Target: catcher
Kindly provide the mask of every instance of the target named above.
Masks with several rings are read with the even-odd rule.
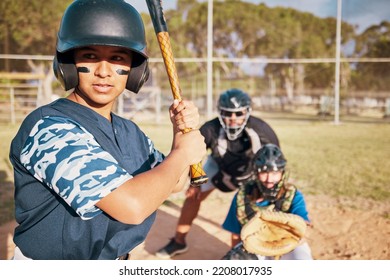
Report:
[[[253,160],[253,177],[243,184],[233,199],[230,209],[222,226],[238,238],[232,238],[238,242],[232,242],[232,248],[222,259],[228,260],[263,259],[306,260],[313,259],[309,245],[304,240],[305,231],[310,222],[303,195],[295,186],[287,182],[286,160],[279,147],[268,143],[257,152]]]

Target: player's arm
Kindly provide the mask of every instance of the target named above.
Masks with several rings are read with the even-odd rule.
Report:
[[[151,156],[155,163],[152,170],[134,177],[121,167],[114,157],[102,148],[91,133],[79,124],[68,118],[52,116],[39,119],[25,140],[18,160],[31,175],[57,194],[83,219],[90,219],[100,214],[102,210],[114,218],[127,223],[136,223],[140,222],[157,209],[173,190],[185,181],[183,177],[188,176],[189,165],[199,161],[206,152],[203,137],[197,129],[185,135],[180,132],[175,134],[171,153],[162,161],[157,151],[154,155],[154,148],[150,147]],[[160,165],[154,167],[159,161]]]
[[[139,224],[159,207],[173,191],[185,173],[188,175],[190,165],[199,162],[203,157],[205,149],[203,139],[198,130],[194,130],[186,134],[177,133],[174,148],[161,164],[154,168],[146,172],[140,174],[127,181],[112,192],[100,200],[96,205],[102,210],[112,217],[124,223],[131,224]]]
[[[172,124],[173,130],[173,135],[180,132],[184,131],[188,129],[196,129],[199,125],[199,115],[198,108],[191,101],[181,100],[183,101],[174,100],[173,104],[170,107],[169,113]],[[186,169],[182,174],[178,182],[174,188],[172,192],[178,192],[182,190],[184,186],[189,186],[190,182],[190,171]],[[175,136],[173,139],[172,148],[174,147],[175,143]]]
[[[170,116],[173,126],[174,135],[172,145],[172,149],[170,153],[161,164],[149,171],[136,176],[102,199],[96,205],[101,209],[114,218],[125,223],[140,223],[157,209],[171,193],[180,190],[188,183],[189,175],[189,166],[197,163],[201,161],[206,153],[204,139],[198,130],[193,130],[188,133],[182,133],[181,131],[189,128],[193,129],[199,125],[199,118],[198,109],[190,102],[183,101],[179,103],[176,99],[170,109]]]

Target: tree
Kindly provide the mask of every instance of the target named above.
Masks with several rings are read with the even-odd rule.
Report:
[[[214,1],[213,29],[213,45],[214,57],[257,58],[261,57],[276,58],[301,58],[334,57],[336,45],[336,18],[320,18],[312,14],[282,7],[270,8],[263,4],[257,4],[233,0]],[[181,21],[177,21],[176,27],[171,33],[178,32],[187,34],[180,41],[179,48],[184,46],[192,50],[195,57],[206,57],[207,49],[207,2],[201,2],[187,1],[186,12],[178,11]],[[290,97],[292,97],[294,89],[304,90],[303,82],[307,86],[316,86],[324,87],[330,84],[334,76],[334,69],[327,67],[321,67],[314,72],[325,71],[319,79],[313,75],[306,75],[308,68],[311,72],[319,65],[290,64],[275,64],[265,67],[268,78],[279,79],[278,86],[283,86]],[[229,77],[239,77],[246,75],[238,63],[221,63],[214,65]],[[346,23],[342,23],[343,37],[343,43],[348,42],[354,35],[354,30],[352,26]]]
[[[2,23],[6,25],[9,29],[8,33],[13,43],[12,48],[12,53],[19,54],[38,54],[49,55],[53,53],[56,40],[56,36],[62,14],[67,6],[72,2],[71,0],[61,1],[19,0],[2,0],[0,4],[0,16]],[[0,31],[3,38],[5,34]]]
[[[213,27],[213,56],[223,58],[288,58],[292,59],[305,58],[335,58],[336,40],[336,18],[321,18],[312,14],[289,8],[279,7],[271,8],[262,3],[258,4],[236,0],[214,0]],[[73,0],[43,2],[39,0],[1,0],[0,5],[0,53],[53,55],[59,22],[64,10]],[[207,58],[207,1],[191,0],[178,0],[177,10],[164,10],[175,58],[184,57]],[[329,88],[334,78],[334,68],[332,63],[304,64],[292,64],[281,63],[266,65],[264,69],[265,77],[255,81],[261,81],[262,85],[271,84],[284,89],[284,94],[292,98],[295,92],[313,88]],[[356,38],[355,27],[342,21],[342,45],[352,41],[356,43],[356,51],[353,55],[359,57],[390,57],[389,22],[384,22],[379,25],[370,27],[360,36]],[[358,63],[351,66],[347,63],[342,65],[342,86],[347,87],[351,77],[357,88],[365,88],[390,89],[389,68],[387,63]],[[226,62],[214,63],[214,70],[229,79],[248,77],[248,73],[240,63]],[[206,64],[196,63],[176,63],[181,77],[190,77],[190,82],[198,77],[204,80],[206,71]],[[142,14],[145,25],[149,57],[162,57],[149,14]],[[52,73],[50,63],[41,62],[45,73]],[[8,66],[10,70],[28,70],[13,62],[13,67]],[[164,65],[158,64],[158,73],[165,73]],[[34,69],[43,68],[35,63],[30,63]],[[6,64],[0,66],[5,70]]]
[[[53,55],[55,51],[56,37],[61,17],[66,7],[72,2],[71,0],[61,1],[19,0],[2,0],[0,3],[0,19],[2,28],[0,30],[0,37],[4,43],[0,45],[2,53],[9,54]],[[17,64],[12,68],[9,65],[7,71],[15,70],[18,71],[28,71],[45,73],[46,77],[44,81],[43,100],[38,101],[45,103],[50,100],[52,93],[51,82],[52,84],[53,74],[51,68],[51,62],[29,60],[27,65],[22,66]],[[26,69],[28,65],[31,69]]]
[[[366,29],[356,40],[356,54],[361,57],[376,58],[390,58],[390,22],[384,21],[378,25],[374,25]],[[388,63],[365,63],[361,62],[356,64],[356,72],[354,78],[354,83],[357,89],[363,90],[372,89],[390,91],[390,68]]]

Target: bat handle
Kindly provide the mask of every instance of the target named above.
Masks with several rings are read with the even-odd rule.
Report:
[[[157,37],[162,54],[164,63],[168,76],[172,92],[173,98],[176,99],[181,100],[181,90],[177,73],[176,67],[174,61],[172,50],[170,43],[169,32],[157,32]],[[199,186],[204,183],[208,182],[208,178],[202,167],[202,163],[201,162],[195,165],[191,165],[190,169],[191,179],[191,185],[195,186]],[[183,134],[189,132],[191,129],[183,130]]]
[[[197,163],[199,164],[194,164],[190,166],[191,184],[193,186],[199,186],[207,182],[208,180],[208,178],[204,170],[201,162]],[[182,133],[186,133],[192,130],[190,129],[186,129],[182,131],[184,132]]]
[[[195,164],[190,166],[191,181],[191,185],[194,186],[199,186],[207,182],[208,180],[208,178],[202,167],[202,163],[201,162],[197,164]]]

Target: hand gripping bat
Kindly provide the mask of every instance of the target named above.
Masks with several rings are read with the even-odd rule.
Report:
[[[174,100],[175,99],[181,100],[181,90],[178,77],[177,70],[175,64],[167,26],[164,16],[162,6],[161,0],[146,0],[146,1],[157,38],[159,44],[163,59],[164,63],[168,76]],[[201,162],[195,165],[191,165],[190,169],[191,173],[191,185],[195,185],[197,186],[207,182],[208,178],[202,167],[202,163]],[[190,131],[190,128],[183,131],[185,133]]]

